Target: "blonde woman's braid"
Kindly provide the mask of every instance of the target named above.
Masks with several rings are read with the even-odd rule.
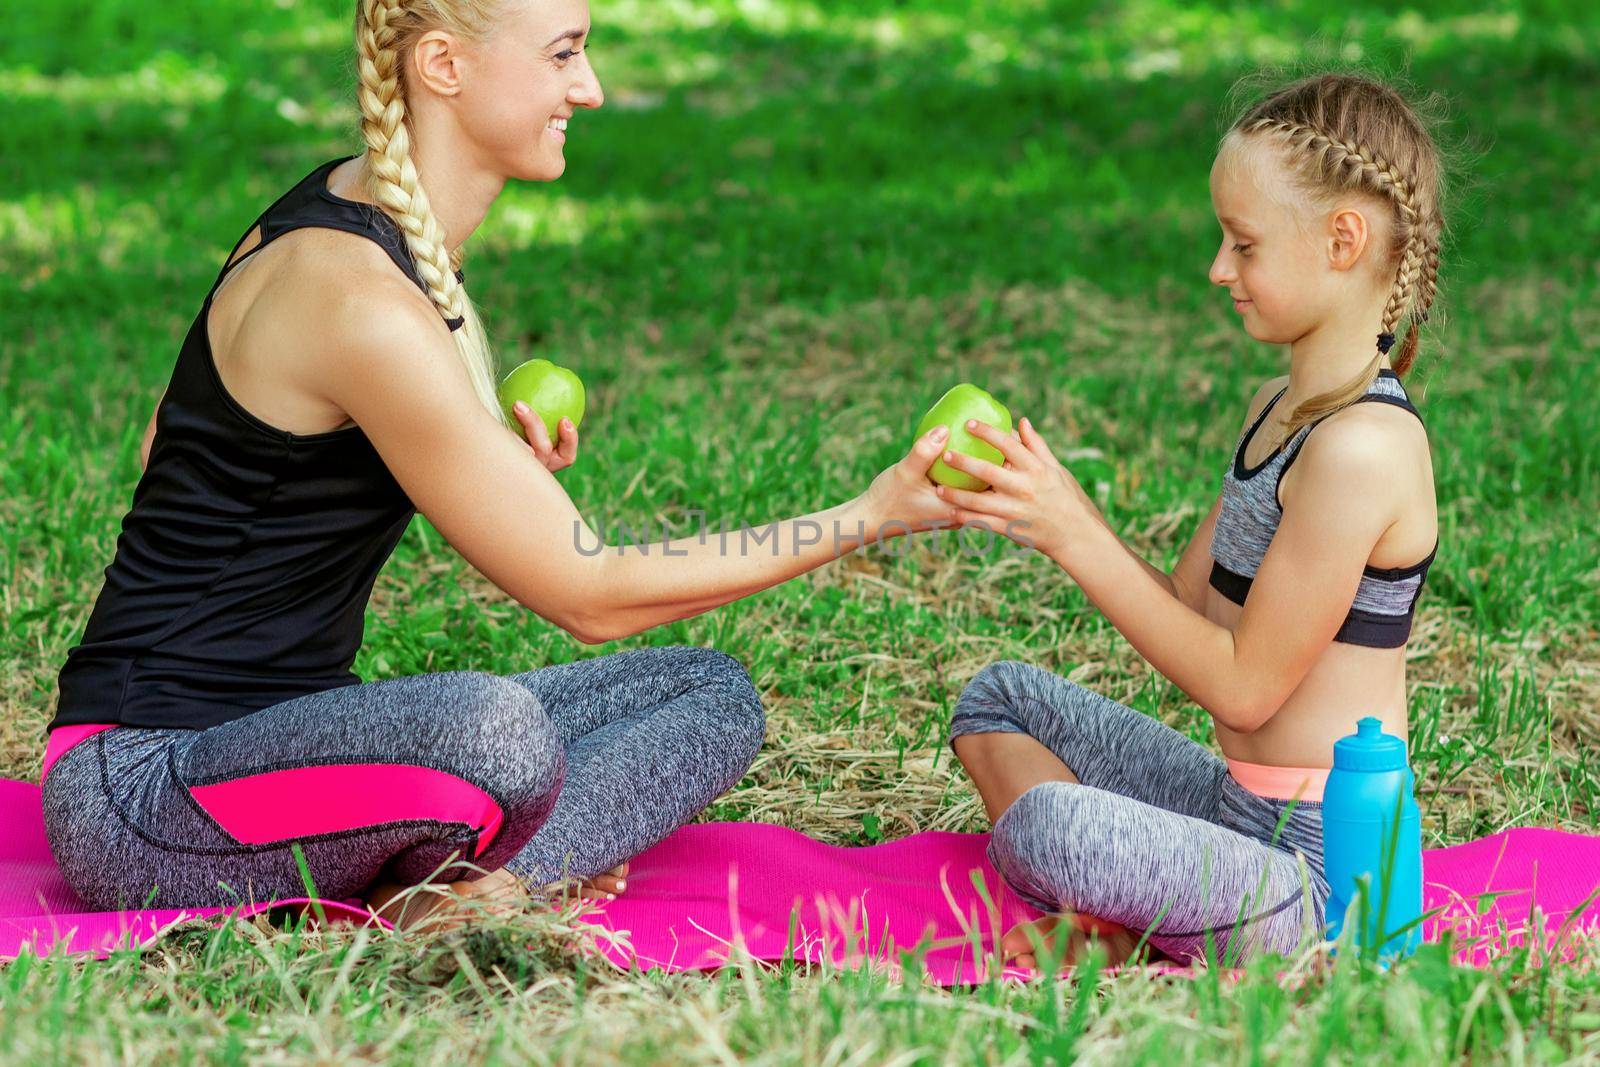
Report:
[[[1409,187],[1402,182],[1396,182],[1387,187],[1402,217],[1405,239],[1390,296],[1383,313],[1383,335],[1391,340],[1401,320],[1409,315],[1415,295],[1414,291],[1420,286],[1423,267],[1426,256],[1426,243],[1422,230],[1420,213]],[[1410,339],[1416,328],[1414,318],[1408,333],[1408,347],[1414,347],[1414,342]],[[1380,342],[1380,347],[1386,354],[1389,346]]]
[[[1370,186],[1388,191],[1394,188],[1402,189],[1406,198],[1410,196],[1408,183],[1399,172],[1365,144],[1342,139],[1331,132],[1306,124],[1277,119],[1259,119],[1246,126],[1243,132],[1274,132],[1284,135],[1290,146],[1321,154],[1322,174],[1346,185],[1355,185],[1363,179]]]
[[[1427,239],[1421,276],[1417,310],[1420,321],[1426,321],[1437,294],[1437,280],[1440,261],[1439,237],[1435,233]]]
[[[1421,240],[1414,237],[1406,243],[1390,297],[1383,316],[1383,330],[1379,339],[1379,349],[1386,354],[1394,344],[1397,328],[1402,318],[1406,316],[1420,283],[1425,256]],[[1397,373],[1404,373],[1414,358],[1419,323],[1412,315],[1407,330],[1401,352],[1393,361]]]
[[[442,227],[433,213],[411,158],[404,99],[400,88],[399,58],[393,44],[395,34],[389,20],[401,9],[400,0],[363,0],[362,32],[359,36],[361,131],[367,146],[366,161],[373,179],[370,192],[401,228],[429,296],[447,320],[464,318],[464,294],[456,280]]]
[[[405,0],[358,0],[355,30],[359,86],[360,131],[364,141],[369,194],[400,229],[425,292],[450,328],[457,352],[480,403],[503,425],[507,421],[498,402],[494,358],[460,275],[462,248],[447,249],[445,231],[432,209],[412,158],[404,85],[404,58],[423,23]]]

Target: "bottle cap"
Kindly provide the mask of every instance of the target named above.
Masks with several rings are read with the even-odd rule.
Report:
[[[1398,737],[1384,733],[1380,719],[1368,716],[1359,720],[1356,733],[1338,740],[1334,747],[1334,765],[1336,769],[1363,772],[1387,772],[1403,770],[1407,767],[1406,743]]]

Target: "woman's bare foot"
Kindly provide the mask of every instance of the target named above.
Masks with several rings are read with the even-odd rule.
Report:
[[[626,876],[629,870],[629,864],[625,861],[612,869],[575,884],[576,895],[578,899],[603,901],[612,900],[626,889]],[[553,884],[544,888],[552,895],[557,895],[573,887],[573,882]]]
[[[1084,915],[1046,915],[1035,921],[1019,923],[1001,939],[1001,951],[1003,960],[1035,971],[1039,970],[1038,953],[1043,951],[1055,956],[1059,966],[1071,966],[1081,958],[1093,941],[1098,941],[1108,955],[1107,966],[1119,966],[1131,958],[1139,941],[1138,936],[1120,924]]]
[[[503,868],[477,879],[414,887],[391,882],[378,883],[368,894],[366,902],[375,914],[403,929],[451,929],[461,925],[470,917],[487,915],[506,916],[520,911],[530,899],[530,892],[515,875]],[[578,900],[612,900],[625,889],[629,864],[625,862],[610,870],[576,883],[575,890]],[[551,896],[565,890],[572,883],[558,884],[544,888]]]
[[[578,883],[578,896],[585,901],[614,901],[616,895],[627,889],[627,862],[625,858],[620,864],[610,870]]]
[[[477,879],[413,886],[387,882],[376,885],[367,896],[367,904],[376,915],[405,930],[427,929],[437,931],[454,929],[473,917],[513,915],[523,909],[529,898],[527,890],[516,876],[502,868]]]

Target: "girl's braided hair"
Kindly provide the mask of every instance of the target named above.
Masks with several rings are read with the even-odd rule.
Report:
[[[1392,367],[1403,376],[1415,361],[1421,324],[1427,320],[1436,295],[1443,220],[1441,208],[1443,173],[1437,145],[1415,109],[1397,91],[1371,78],[1339,72],[1306,77],[1274,92],[1245,111],[1230,128],[1228,137],[1271,137],[1282,150],[1286,166],[1302,190],[1323,203],[1351,193],[1367,195],[1392,207],[1389,255],[1396,274],[1379,326],[1376,354],[1362,374],[1339,389],[1307,400],[1291,415],[1285,427],[1286,436],[1350,404],[1367,391],[1405,323],[1404,336]]]

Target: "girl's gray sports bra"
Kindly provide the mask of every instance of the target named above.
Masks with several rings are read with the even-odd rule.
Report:
[[[1282,517],[1279,489],[1284,472],[1295,462],[1308,436],[1322,420],[1302,428],[1262,463],[1251,469],[1244,462],[1248,445],[1287,390],[1280,391],[1242,435],[1224,479],[1220,509],[1210,550],[1214,561],[1209,584],[1236,604],[1243,604]],[[1438,548],[1413,566],[1388,569],[1365,567],[1352,607],[1333,640],[1338,642],[1374,648],[1394,648],[1405,644],[1410,635],[1415,604]],[[1358,402],[1390,403],[1419,417],[1396,373],[1385,368]]]

